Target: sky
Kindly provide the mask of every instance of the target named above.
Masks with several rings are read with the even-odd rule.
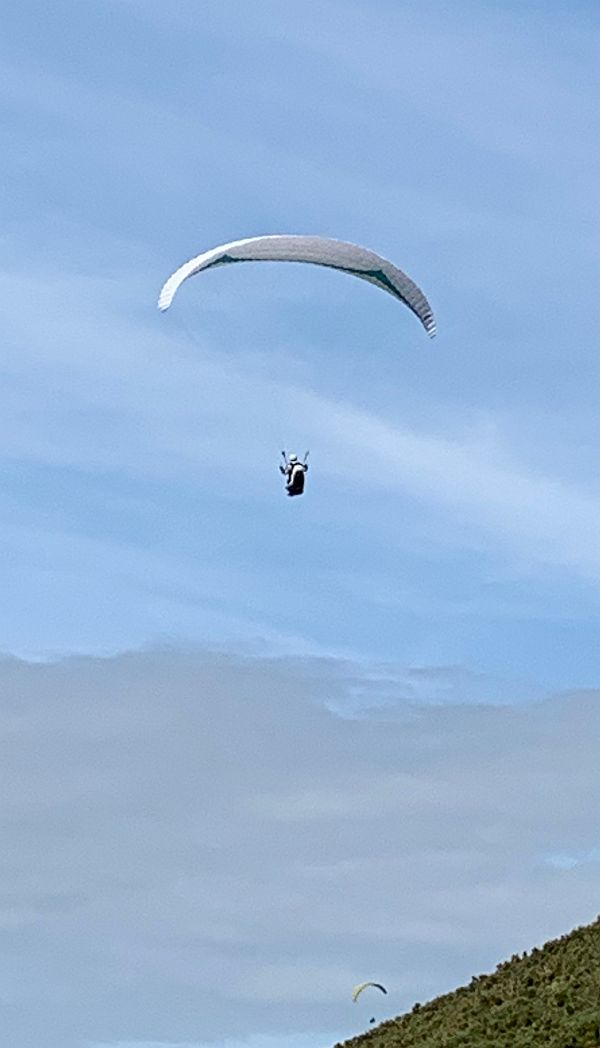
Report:
[[[446,990],[513,953],[597,916],[600,846],[592,820],[600,676],[600,427],[596,403],[599,378],[600,12],[595,2],[380,0],[377,10],[360,0],[180,0],[168,6],[153,0],[24,0],[3,12],[0,153],[2,368],[0,387],[0,674],[1,818],[0,994],[14,1048],[325,1048],[369,1022],[348,1005],[348,987],[370,977],[390,982],[389,1015]],[[160,285],[181,262],[222,242],[265,233],[315,233],[364,244],[394,261],[424,289],[435,311],[439,335],[431,342],[409,310],[362,281],[310,266],[231,266],[190,280],[165,316],[155,308]],[[277,468],[281,448],[311,456],[304,498],[286,500]]]

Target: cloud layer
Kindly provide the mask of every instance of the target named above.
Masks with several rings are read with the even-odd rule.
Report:
[[[87,1041],[131,1040],[206,1041],[222,1036],[319,1030],[349,1032],[367,1021],[348,1005],[349,986],[363,978],[376,977],[390,985],[389,1012],[397,1012],[493,965],[504,956],[594,917],[600,872],[594,800],[597,782],[598,693],[581,693],[521,707],[413,706],[386,687],[377,708],[377,689],[349,662],[248,659],[198,653],[150,652],[104,660],[73,659],[49,666],[8,660],[1,665],[2,926],[2,993],[7,1035],[15,1048],[79,1048]],[[355,696],[362,685],[370,691],[371,714],[358,715]]]

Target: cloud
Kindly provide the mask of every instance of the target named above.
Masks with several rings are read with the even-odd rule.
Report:
[[[580,491],[563,481],[528,471],[489,440],[481,441],[481,432],[460,439],[413,432],[343,405],[322,404],[319,414],[344,445],[345,455],[336,461],[346,462],[346,479],[407,490],[460,516],[470,529],[473,524],[495,534],[498,539],[514,543],[518,552],[538,561],[577,568],[585,577],[597,580],[600,562],[594,536],[600,523],[600,500],[595,492]]]
[[[1,932],[3,964],[2,982],[7,1034],[15,1048],[28,1048],[43,1036],[48,1048],[80,1048],[82,1041],[140,1040],[197,1041],[199,1024],[204,1038],[321,1029],[349,1033],[358,1021],[346,1003],[347,984],[373,973],[392,986],[389,1008],[394,1013],[455,984],[513,952],[593,917],[599,866],[586,862],[569,869],[545,861],[549,854],[588,854],[598,847],[594,814],[599,706],[597,693],[573,694],[523,707],[415,706],[385,690],[385,704],[367,716],[344,718],[330,709],[353,705],[365,671],[335,660],[261,659],[209,653],[155,651],[105,659],[73,658],[54,664],[30,664],[11,659],[0,664],[0,715],[3,845]]]
[[[202,467],[204,485],[225,492],[237,467],[236,448],[245,446],[245,466],[237,487],[249,498],[288,419],[298,414],[319,449],[318,470],[340,492],[345,487],[382,490],[392,497],[412,497],[446,517],[443,541],[480,549],[484,535],[506,553],[538,563],[576,570],[582,577],[598,582],[600,563],[594,537],[600,525],[600,500],[594,488],[580,488],[559,477],[541,474],[520,461],[492,413],[463,423],[461,432],[427,432],[315,392],[308,387],[260,372],[260,364],[244,358],[227,360],[199,345],[191,355],[181,343],[154,330],[144,335],[132,326],[114,299],[114,285],[88,280],[6,274],[6,299],[23,306],[14,310],[15,323],[6,357],[12,412],[4,414],[3,442],[7,456],[26,461],[168,481]],[[263,405],[260,432],[253,424],[257,404]],[[68,319],[55,303],[71,299]],[[35,301],[35,315],[26,306]]]
[[[600,863],[600,848],[593,848],[587,852],[576,854],[554,853],[546,856],[545,861],[550,865],[559,869],[568,870],[573,869],[578,866],[585,863]]]
[[[284,1033],[273,1036],[252,1035],[240,1040],[229,1039],[212,1041],[180,1042],[135,1041],[87,1044],[84,1048],[324,1048],[334,1042],[336,1034],[332,1031],[327,1033],[293,1034]]]

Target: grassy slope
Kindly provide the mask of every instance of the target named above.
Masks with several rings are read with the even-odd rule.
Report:
[[[469,985],[423,1005],[415,1005],[412,1011],[344,1043],[347,1048],[473,1048],[530,1048],[591,1048],[600,1045],[600,916],[593,924],[577,929],[568,935],[499,965],[495,973],[474,977]]]

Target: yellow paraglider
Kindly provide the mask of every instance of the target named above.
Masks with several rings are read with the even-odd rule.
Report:
[[[369,987],[373,987],[379,989],[382,993],[387,994],[386,988],[382,985],[378,983],[374,982],[364,982],[364,983],[357,985],[354,989],[352,993],[352,998],[355,1003],[360,995],[365,989]]]

